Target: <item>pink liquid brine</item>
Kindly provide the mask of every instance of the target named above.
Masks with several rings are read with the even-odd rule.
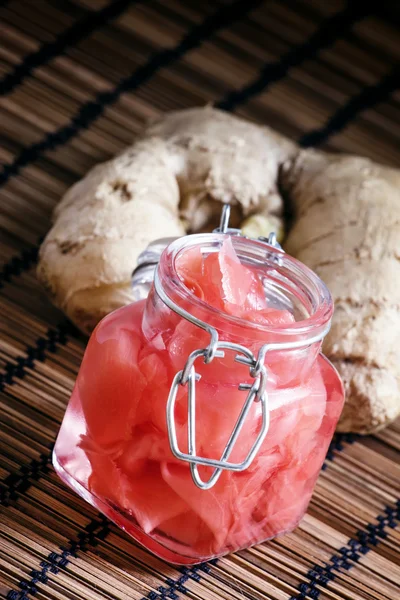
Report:
[[[329,292],[314,273],[287,255],[260,242],[218,234],[205,234],[179,239],[165,250],[158,266],[159,280],[167,297],[185,311],[214,327],[220,340],[242,345],[257,355],[263,344],[286,344],[285,350],[276,346],[265,354],[267,404],[269,412],[269,430],[249,467],[241,471],[224,470],[211,489],[200,489],[193,480],[189,463],[172,454],[168,433],[166,407],[173,378],[184,367],[191,351],[207,348],[211,335],[170,309],[153,287],[147,298],[120,309],[103,319],[91,336],[55,447],[54,462],[57,472],[71,487],[151,551],[166,560],[180,564],[195,564],[263,541],[295,528],[306,510],[343,405],[343,387],[335,370],[320,353],[322,332],[326,330],[333,312]],[[202,457],[220,460],[248,394],[238,385],[255,383],[248,365],[235,361],[235,352],[226,349],[224,357],[215,357],[206,365],[202,356],[196,360],[196,454]],[[246,458],[261,428],[261,402],[253,401],[228,462],[239,463]],[[179,450],[188,454],[188,385],[178,385],[174,417]],[[201,465],[198,474],[207,482],[215,469]]]

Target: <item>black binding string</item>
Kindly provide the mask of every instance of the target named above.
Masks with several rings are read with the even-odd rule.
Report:
[[[35,361],[44,362],[46,359],[46,352],[57,353],[57,345],[66,345],[69,335],[74,332],[74,327],[69,321],[65,320],[58,324],[55,328],[49,328],[45,336],[38,337],[33,346],[29,345],[26,348],[24,354],[19,355],[12,360],[4,361],[3,366],[4,372],[0,374],[0,392],[4,391],[6,385],[13,385],[16,379],[23,379],[27,373],[27,369],[35,369]]]
[[[352,538],[322,566],[316,564],[308,572],[309,581],[301,583],[298,587],[298,592],[297,596],[291,596],[289,600],[318,600],[320,593],[320,588],[326,588],[342,570],[348,571],[366,554],[383,540],[387,538],[387,530],[395,528],[400,520],[400,498],[393,506],[386,506],[383,514],[379,514],[376,518],[377,524],[369,523]],[[84,529],[84,531],[79,533],[76,540],[70,540],[65,547],[61,547],[59,552],[52,552],[40,564],[41,570],[31,570],[31,580],[20,580],[19,585],[22,591],[10,590],[7,595],[7,600],[27,600],[29,594],[34,596],[37,592],[37,583],[47,584],[48,580],[48,572],[58,574],[61,569],[66,571],[71,556],[76,557],[80,551],[84,552],[90,547],[95,547],[100,540],[104,540],[110,532],[110,525],[107,518],[100,514],[96,518],[92,519]],[[200,572],[210,574],[212,565],[218,564],[215,558],[214,560],[191,567],[180,567],[181,575],[178,579],[166,578],[165,582],[168,587],[161,586],[155,591],[151,591],[142,600],[178,599],[177,592],[187,594],[188,590],[183,585],[190,579],[197,581],[201,580]]]
[[[110,533],[110,525],[108,519],[104,516],[100,514],[90,521],[83,531],[79,532],[75,539],[68,542],[65,547],[60,547],[60,552],[50,552],[45,559],[40,562],[40,569],[35,569],[31,570],[29,580],[23,579],[19,581],[18,586],[22,591],[10,590],[6,595],[7,600],[28,600],[29,596],[35,596],[39,590],[37,586],[38,583],[47,584],[49,573],[56,575],[61,571],[67,570],[71,557],[77,557],[80,551],[86,552],[89,547],[94,547]]]
[[[345,36],[355,24],[369,13],[371,9],[371,2],[367,1],[363,2],[349,2],[345,9],[326,19],[318,29],[304,42],[293,47],[283,56],[275,62],[265,64],[256,79],[239,89],[233,91],[215,105],[218,108],[229,111],[234,110],[237,106],[246,102],[256,95],[266,91],[270,85],[284,78],[292,68],[297,67],[306,60],[314,59],[321,51],[331,46],[340,38]]]
[[[91,12],[75,23],[69,28],[58,36],[55,40],[47,43],[43,43],[38,50],[31,53],[24,57],[23,61],[14,67],[12,71],[4,76],[0,81],[0,96],[10,94],[16,86],[20,85],[25,79],[31,76],[34,69],[45,65],[56,57],[62,54],[70,47],[78,43],[91,34],[97,29],[103,26],[120,15],[127,9],[130,4],[136,3],[140,0],[116,0],[111,2],[100,10]]]
[[[32,460],[29,464],[20,466],[17,471],[9,474],[1,483],[2,489],[0,489],[0,505],[7,506],[12,502],[16,501],[20,495],[24,494],[31,486],[34,480],[36,481],[49,471],[49,467],[51,460],[52,450],[53,444],[47,453],[43,452],[39,457],[39,459]]]
[[[4,285],[6,283],[11,282],[12,278],[18,276],[23,272],[29,270],[37,262],[38,258],[39,246],[32,247],[22,250],[19,255],[14,256],[5,263],[3,265],[0,270],[0,290]],[[39,245],[41,242],[39,239]]]
[[[322,588],[326,588],[329,584],[341,572],[350,570],[362,557],[379,544],[382,540],[387,538],[387,530],[396,528],[400,520],[400,499],[397,499],[395,506],[386,506],[384,510],[384,514],[379,514],[376,518],[377,523],[368,523],[365,528],[358,531],[355,538],[350,538],[346,545],[339,549],[339,551],[331,556],[329,560],[322,565],[315,564],[307,573],[308,581],[301,583],[298,587],[298,594],[289,598],[289,600],[307,600],[308,597],[314,600],[318,600]]]
[[[64,320],[54,328],[49,328],[45,336],[39,337],[33,346],[28,345],[24,353],[17,356],[12,360],[5,361],[3,366],[4,372],[0,374],[0,392],[6,392],[8,386],[12,386],[17,380],[24,378],[29,371],[35,369],[35,362],[45,362],[48,357],[48,353],[55,354],[60,346],[66,345],[71,334],[76,332],[71,322]],[[8,506],[10,502],[15,501],[30,488],[34,481],[38,480],[43,474],[47,473],[52,456],[53,444],[51,444],[48,452],[43,452],[38,459],[34,459],[27,464],[22,466],[16,471],[9,474],[0,484],[0,505]]]
[[[318,146],[325,142],[331,137],[341,131],[361,113],[388,99],[392,93],[400,87],[400,65],[395,65],[395,67],[380,80],[376,83],[365,87],[357,94],[352,97],[342,106],[333,115],[322,127],[309,132],[302,136],[299,143],[302,147]]]
[[[45,135],[41,140],[22,150],[12,163],[4,165],[0,175],[0,187],[4,185],[23,168],[35,161],[45,152],[63,145],[79,133],[85,130],[101,116],[106,108],[116,102],[123,93],[133,91],[150,80],[152,76],[181,58],[190,51],[196,48],[218,31],[245,16],[253,9],[260,5],[263,0],[236,0],[230,4],[224,5],[213,14],[209,16],[200,24],[194,26],[181,40],[175,47],[164,49],[153,54],[147,62],[137,68],[130,76],[121,79],[113,90],[98,93],[95,100],[85,103],[67,125]]]
[[[336,433],[333,438],[330,444],[326,455],[325,460],[322,466],[322,470],[326,470],[328,466],[328,461],[331,462],[335,459],[335,453],[340,452],[344,449],[345,443],[349,444],[353,444],[358,438],[357,434],[349,433]]]

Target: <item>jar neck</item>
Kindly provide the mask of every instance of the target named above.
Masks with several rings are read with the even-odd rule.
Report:
[[[267,374],[267,386],[269,390],[295,387],[306,383],[311,375],[319,353],[323,336],[329,326],[333,309],[331,297],[325,285],[312,271],[294,259],[262,242],[247,239],[240,236],[232,237],[232,242],[239,259],[256,270],[263,284],[268,305],[278,309],[283,308],[291,311],[295,319],[289,326],[281,327],[262,326],[230,315],[207,304],[196,296],[184,285],[177,272],[176,263],[180,253],[199,246],[202,253],[217,252],[226,238],[225,234],[198,234],[176,240],[164,250],[157,271],[159,295],[154,284],[148,296],[141,329],[148,344],[148,352],[163,350],[175,373],[186,368],[190,356],[203,356],[206,360],[197,360],[198,370],[203,382],[215,385],[225,381],[235,381],[236,386],[242,382],[253,382],[251,372],[264,349],[268,346],[264,362]],[[215,332],[218,343],[225,342],[224,346],[231,345],[224,353],[224,357],[216,356],[207,363],[212,340],[211,331]],[[252,365],[238,364],[237,358],[241,354],[232,345],[240,345],[250,352]],[[182,310],[209,326],[206,331],[182,314]]]
[[[257,270],[258,275],[262,279],[268,303],[275,308],[289,310],[296,320],[288,326],[282,327],[260,325],[228,314],[207,304],[192,293],[181,280],[176,268],[176,261],[182,252],[197,247],[205,254],[218,251],[227,235],[213,233],[188,236],[179,239],[170,244],[162,254],[157,270],[158,287],[169,307],[183,311],[210,327],[216,329],[219,339],[254,345],[272,344],[286,348],[291,344],[295,347],[303,347],[316,344],[320,347],[323,336],[328,332],[333,311],[332,299],[327,288],[317,275],[304,265],[278,249],[259,241],[237,236],[232,236],[232,242],[240,261]]]

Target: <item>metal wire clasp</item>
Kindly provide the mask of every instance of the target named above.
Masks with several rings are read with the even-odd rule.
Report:
[[[210,348],[196,350],[190,354],[184,368],[175,375],[170,391],[167,403],[167,422],[169,439],[172,453],[179,459],[189,462],[193,480],[198,487],[204,490],[212,487],[220,476],[223,470],[242,471],[250,466],[267,433],[269,425],[269,413],[267,403],[266,382],[266,370],[264,364],[255,377],[253,384],[244,383],[239,385],[239,390],[248,391],[247,396],[232,432],[220,459],[216,460],[197,456],[196,447],[196,382],[200,376],[195,372],[194,362],[202,356],[205,363]],[[250,409],[254,401],[261,402],[262,422],[260,430],[246,458],[240,463],[228,462],[229,457],[238,438]],[[188,453],[184,453],[179,449],[177,439],[174,415],[176,399],[179,386],[187,386],[188,400]],[[232,350],[237,353],[235,359],[245,358],[256,366],[256,360],[251,351],[242,345],[221,341],[215,343],[213,350],[213,357],[223,358],[225,349]],[[214,471],[207,482],[202,480],[198,471],[198,465],[214,467]]]
[[[174,312],[194,325],[210,334],[210,342],[206,348],[194,350],[188,357],[185,366],[174,376],[167,401],[166,414],[169,443],[174,456],[189,463],[193,481],[200,489],[207,490],[215,484],[224,470],[239,472],[248,468],[254,459],[266,436],[269,428],[269,418],[268,395],[266,390],[267,372],[265,358],[268,351],[292,349],[310,345],[321,340],[329,328],[310,339],[293,342],[263,344],[256,357],[249,348],[240,344],[219,340],[217,330],[207,323],[202,321],[171,300],[165,292],[161,283],[158,269],[156,269],[154,279],[155,291],[162,301]],[[226,349],[235,352],[235,362],[248,366],[250,377],[254,379],[253,383],[240,383],[238,389],[247,393],[243,406],[219,460],[198,456],[196,449],[196,382],[201,378],[195,368],[196,361],[200,359],[207,365],[217,358],[224,359]],[[239,463],[229,462],[229,458],[242,429],[253,402],[259,402],[261,406],[261,426],[254,442],[245,459]],[[182,452],[178,444],[175,417],[175,408],[178,391],[181,386],[187,388],[188,400],[188,428],[187,432],[188,452]],[[220,226],[215,232],[240,236],[240,231],[228,228],[230,206],[224,205]],[[199,465],[213,467],[213,471],[208,481],[203,481],[198,470]],[[281,249],[272,233],[269,238],[260,240],[269,245]]]

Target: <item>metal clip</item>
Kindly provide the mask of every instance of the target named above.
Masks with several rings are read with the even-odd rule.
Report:
[[[167,403],[167,421],[169,440],[172,453],[179,459],[189,462],[193,480],[199,488],[205,490],[211,488],[217,481],[224,470],[235,471],[243,471],[249,467],[266,436],[269,425],[269,412],[267,404],[266,381],[266,370],[264,365],[260,370],[253,384],[240,384],[239,389],[248,391],[246,399],[220,459],[216,460],[198,456],[196,450],[196,382],[199,378],[194,366],[195,360],[200,357],[206,358],[207,349],[202,349],[191,353],[184,368],[175,375],[170,391]],[[239,436],[251,407],[254,401],[261,401],[262,422],[260,430],[253,445],[245,459],[239,463],[228,462],[229,457]],[[174,414],[177,394],[179,386],[187,386],[188,400],[188,453],[182,452],[178,447]],[[223,348],[238,352],[234,360],[243,357],[256,364],[255,356],[246,347],[228,342],[217,342],[214,356],[224,358]],[[215,468],[208,481],[202,481],[198,469],[198,464]]]
[[[236,228],[228,228],[229,223],[231,208],[230,204],[224,204],[222,210],[221,216],[220,223],[219,227],[215,228],[212,233],[220,233],[241,236],[241,230]]]
[[[259,235],[258,240],[263,242],[278,249],[283,251],[283,250],[280,244],[279,244],[277,240],[276,233],[271,231],[268,237],[260,236]]]

